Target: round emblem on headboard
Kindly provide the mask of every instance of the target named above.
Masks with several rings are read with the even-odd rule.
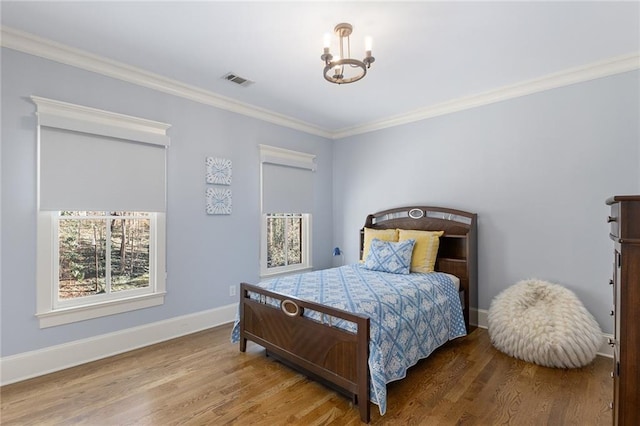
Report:
[[[414,208],[415,209],[411,209],[408,213],[409,217],[416,219],[422,218],[424,216],[424,212],[420,209]]]

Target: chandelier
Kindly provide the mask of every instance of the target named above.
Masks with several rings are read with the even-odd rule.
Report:
[[[325,64],[323,73],[326,80],[333,83],[340,84],[351,83],[362,79],[366,74],[371,65],[376,60],[371,54],[371,46],[372,42],[370,37],[365,38],[365,57],[362,61],[351,58],[350,45],[350,36],[353,30],[352,24],[347,23],[339,23],[333,30],[339,38],[339,56],[333,56],[330,52],[330,35],[326,34],[324,40],[324,52],[321,58]]]

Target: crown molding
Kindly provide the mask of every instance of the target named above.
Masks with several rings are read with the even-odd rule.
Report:
[[[225,110],[237,113],[281,126],[290,128],[311,134],[327,138],[332,138],[332,133],[327,130],[306,122],[262,108],[245,103],[190,85],[120,62],[106,58],[25,32],[3,26],[0,30],[0,46],[47,59],[159,91]]]
[[[577,67],[470,96],[460,98],[357,126],[333,131],[272,111],[235,100],[224,96],[119,62],[102,57],[21,31],[3,26],[0,30],[0,46],[30,54],[142,86],[207,105],[244,115],[274,124],[330,139],[339,139],[423,120],[540,92],[613,75],[640,69],[640,53],[636,52]]]
[[[338,139],[410,123],[490,104],[587,81],[640,69],[640,54],[636,52],[581,66],[529,80],[470,96],[460,98],[405,113],[359,126],[343,129],[333,133],[332,138]]]

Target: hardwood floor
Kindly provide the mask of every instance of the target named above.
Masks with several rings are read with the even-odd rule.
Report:
[[[356,425],[360,423],[357,409],[351,405],[350,400],[266,357],[262,348],[250,342],[245,354],[238,352],[238,345],[229,343],[231,325],[225,325],[170,341],[0,388],[1,408],[0,422],[4,425],[48,425],[75,424],[98,425],[208,425],[234,424],[253,425]],[[380,416],[377,406],[372,405],[372,425],[435,425],[610,425],[612,421],[608,405],[612,398],[611,360],[599,357],[590,366],[575,370],[550,369],[519,361],[500,353],[491,346],[486,329],[477,329],[467,337],[450,342],[410,369],[406,379],[388,384],[388,408],[385,416]]]

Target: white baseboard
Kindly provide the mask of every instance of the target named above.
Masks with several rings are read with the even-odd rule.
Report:
[[[124,330],[75,341],[38,350],[0,358],[0,385],[6,385],[86,363],[182,336],[230,322],[234,320],[237,312],[237,303],[226,306],[170,319]],[[471,318],[478,317],[477,326],[486,329],[488,325],[488,310],[471,308]],[[614,337],[609,334],[602,334],[603,343],[597,355],[613,358],[612,348],[608,345],[608,339]]]
[[[477,318],[478,322],[475,325],[481,328],[487,329],[488,327],[488,312],[489,311],[481,309],[471,308],[470,309],[471,318]]]
[[[474,324],[481,328],[488,329],[488,311],[483,309],[470,308],[471,318],[478,317],[478,324]],[[613,358],[613,350],[609,343],[609,339],[611,339],[615,336],[603,333],[602,338],[602,342],[600,348],[597,353],[598,355],[606,357]],[[474,316],[474,313],[477,313],[477,316]]]
[[[0,385],[5,385],[50,373],[157,343],[189,334],[233,321],[237,312],[237,303],[226,306],[178,317],[120,331],[92,337],[28,352],[0,358]]]

